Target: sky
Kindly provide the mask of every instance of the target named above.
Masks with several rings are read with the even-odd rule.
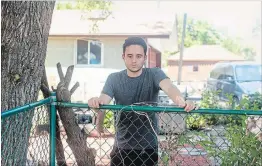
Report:
[[[137,0],[111,0],[113,3],[113,10],[117,10],[125,12],[131,12],[136,14],[136,10],[145,11],[145,15],[148,10],[160,9],[170,13],[171,12],[183,15],[186,12],[189,18],[190,17],[198,19],[205,20],[214,25],[217,29],[225,31],[229,36],[237,36],[243,38],[250,39],[253,28],[259,20],[261,25],[261,8],[262,6],[260,1],[250,1],[252,0],[240,1],[225,0],[215,1],[211,0],[205,1],[200,1],[196,0],[192,1],[184,0]],[[75,0],[58,0],[58,2],[72,2]]]
[[[261,26],[261,14],[262,2],[250,0],[242,1],[225,0],[215,1],[210,0],[206,1],[200,1],[196,0],[192,1],[186,0],[125,0],[111,0],[113,3],[113,10],[121,11],[126,13],[130,12],[135,15],[140,16],[141,12],[136,13],[137,10],[142,11],[146,14],[147,10],[161,10],[170,13],[181,15],[187,13],[188,17],[207,21],[211,24],[217,29],[223,32],[231,37],[237,37],[241,38],[242,44],[247,45],[255,45],[261,50],[261,35],[254,38],[252,35],[252,30],[258,22]],[[60,2],[72,2],[75,0],[57,0]]]
[[[155,0],[139,1],[135,0],[131,1],[126,0],[118,1],[113,1],[114,5],[114,10],[121,10],[125,12],[133,12],[135,15],[135,10],[141,10],[145,11],[152,9],[158,9],[163,10],[167,12],[173,12],[179,15],[183,15],[185,12],[190,17],[197,19],[204,20],[208,21],[211,24],[217,29],[222,31],[231,37],[238,37],[242,39],[242,44],[251,46],[255,48],[257,52],[257,61],[261,62],[261,31],[260,36],[254,37],[252,33],[252,30],[257,24],[261,26],[261,17],[262,13],[261,11],[262,5],[262,1],[228,1],[223,0],[217,1],[211,1],[213,0],[205,1],[191,1],[183,0],[185,1],[165,0]]]
[[[124,0],[122,1],[113,1],[115,10],[122,10],[126,12],[133,12],[135,15],[135,10],[144,10],[145,12],[150,9],[155,9],[159,8],[164,10],[168,12],[172,12],[180,14],[187,13],[189,17],[205,20],[214,25],[216,28],[221,29],[228,33],[229,36],[237,36],[248,39],[251,37],[252,29],[255,25],[257,20],[261,22],[261,2],[257,1],[175,1],[159,0],[135,1],[130,1]]]

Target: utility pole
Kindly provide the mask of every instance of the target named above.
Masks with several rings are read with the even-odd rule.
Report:
[[[160,7],[160,0],[157,0],[157,9],[161,8]]]
[[[184,45],[184,41],[185,35],[186,25],[187,17],[187,13],[185,13],[184,16],[183,25],[183,29],[181,42],[180,51],[179,67],[178,74],[178,84],[179,86],[181,82],[182,66],[183,57]]]

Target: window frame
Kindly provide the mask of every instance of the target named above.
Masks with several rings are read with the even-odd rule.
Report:
[[[192,71],[195,72],[199,72],[199,66],[197,65],[193,65],[192,67]]]
[[[76,40],[75,38],[74,45],[74,65],[77,67],[103,67],[104,65],[104,43],[102,41],[98,40],[82,38],[77,38]],[[88,42],[88,63],[90,63],[90,43],[93,41],[99,41],[101,44],[101,63],[99,64],[78,64],[77,61],[77,41],[79,40],[83,40]]]

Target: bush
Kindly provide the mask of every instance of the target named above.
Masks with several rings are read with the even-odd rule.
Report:
[[[194,114],[192,117],[191,115],[186,119],[187,127],[190,129],[197,129],[197,130],[208,126],[217,125],[226,125],[231,123],[234,124],[239,125],[243,122],[243,117],[239,116],[231,115],[224,116],[226,115],[219,115],[209,114],[211,115]],[[229,101],[225,103],[225,105],[228,109],[232,109],[243,110],[241,109],[250,110],[261,110],[262,108],[262,94],[258,93],[257,93],[250,97],[246,97],[241,100],[240,99],[239,105],[235,105],[233,95],[229,94],[227,96],[229,100]],[[219,96],[220,91],[211,91],[205,90],[202,94],[202,99],[200,104],[200,108],[209,109],[220,109],[224,108],[219,104],[219,99],[218,94]]]
[[[198,130],[204,128],[206,125],[206,120],[204,116],[200,114],[194,114],[196,113],[189,115],[186,120],[187,128],[194,130]]]
[[[208,126],[211,125],[217,124],[224,119],[223,116],[211,115],[193,114],[189,116],[188,117],[186,121],[188,129],[195,129],[197,130]],[[202,94],[202,99],[200,104],[200,108],[211,109],[217,109],[222,108],[219,104],[219,100],[218,96],[220,92],[221,91],[213,91],[205,90]]]
[[[107,110],[106,111],[106,112],[104,120],[104,127],[106,128],[113,129],[114,127],[114,115],[113,111]]]
[[[200,128],[204,118],[207,125],[223,124],[226,128],[225,138],[230,144],[228,149],[222,149],[216,145],[213,141],[198,141],[198,143],[204,147],[207,151],[210,157],[219,157],[221,160],[221,165],[261,165],[262,161],[262,153],[261,142],[257,138],[255,134],[251,133],[247,134],[246,132],[247,124],[246,124],[248,116],[242,115],[226,115],[228,116],[220,115],[202,115],[202,117],[197,119],[200,123],[194,122],[198,124]],[[262,94],[257,93],[251,97],[247,97],[242,99],[238,105],[234,106],[233,99],[233,95],[228,95],[229,101],[226,105],[231,108],[239,110],[243,109],[248,110],[262,110]],[[212,95],[219,94],[216,92],[203,92],[203,100],[201,104],[201,108],[219,108],[217,101],[211,101],[217,98]],[[221,119],[225,119],[222,122]],[[193,124],[191,127],[195,127]]]

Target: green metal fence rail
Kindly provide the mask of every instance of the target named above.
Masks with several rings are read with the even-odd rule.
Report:
[[[1,140],[2,156],[2,164],[15,163],[14,165],[21,165],[21,161],[26,162],[26,165],[30,165],[29,160],[33,163],[55,166],[57,162],[56,159],[56,106],[71,108],[75,115],[76,122],[80,128],[88,134],[86,141],[88,148],[92,149],[95,155],[96,166],[109,165],[112,156],[110,157],[115,139],[115,127],[118,113],[125,112],[123,118],[127,117],[129,112],[137,114],[155,112],[157,116],[158,124],[156,132],[157,135],[159,160],[158,165],[162,166],[173,165],[239,165],[262,165],[262,111],[246,110],[237,110],[201,109],[187,113],[183,109],[174,107],[154,106],[133,106],[111,105],[102,105],[99,109],[105,111],[104,126],[104,132],[100,135],[97,134],[97,112],[82,103],[66,103],[57,101],[54,92],[51,97],[32,104],[6,111],[1,113],[2,121],[2,136]],[[61,122],[60,117],[58,117],[60,134],[63,146],[66,165],[77,165],[76,159],[72,151],[67,142],[68,135]],[[30,140],[21,139],[18,147],[12,149],[14,138],[9,137],[15,134],[19,136],[24,137]],[[33,116],[32,120],[22,125],[19,119],[22,114],[27,114],[26,116]],[[49,127],[46,135],[42,135],[36,132],[43,123]],[[27,130],[15,130],[19,125]],[[17,155],[26,152],[27,156]],[[143,116],[137,116],[139,119]],[[23,145],[22,149],[18,148]]]
[[[159,106],[153,106],[155,107],[149,106],[139,106],[133,105],[135,106],[113,105],[101,105],[99,109],[105,110],[107,109],[112,110],[116,110],[131,111],[153,112],[175,112],[183,114],[189,114],[186,112],[181,108],[174,107],[168,106],[169,107]],[[215,114],[234,115],[262,115],[261,111],[244,110],[240,110],[224,109],[223,110],[219,109],[201,109],[197,110],[194,110],[189,113],[193,113],[210,114]],[[80,103],[74,103],[58,102],[57,105],[60,106],[64,107],[83,108],[89,108],[88,104]]]

